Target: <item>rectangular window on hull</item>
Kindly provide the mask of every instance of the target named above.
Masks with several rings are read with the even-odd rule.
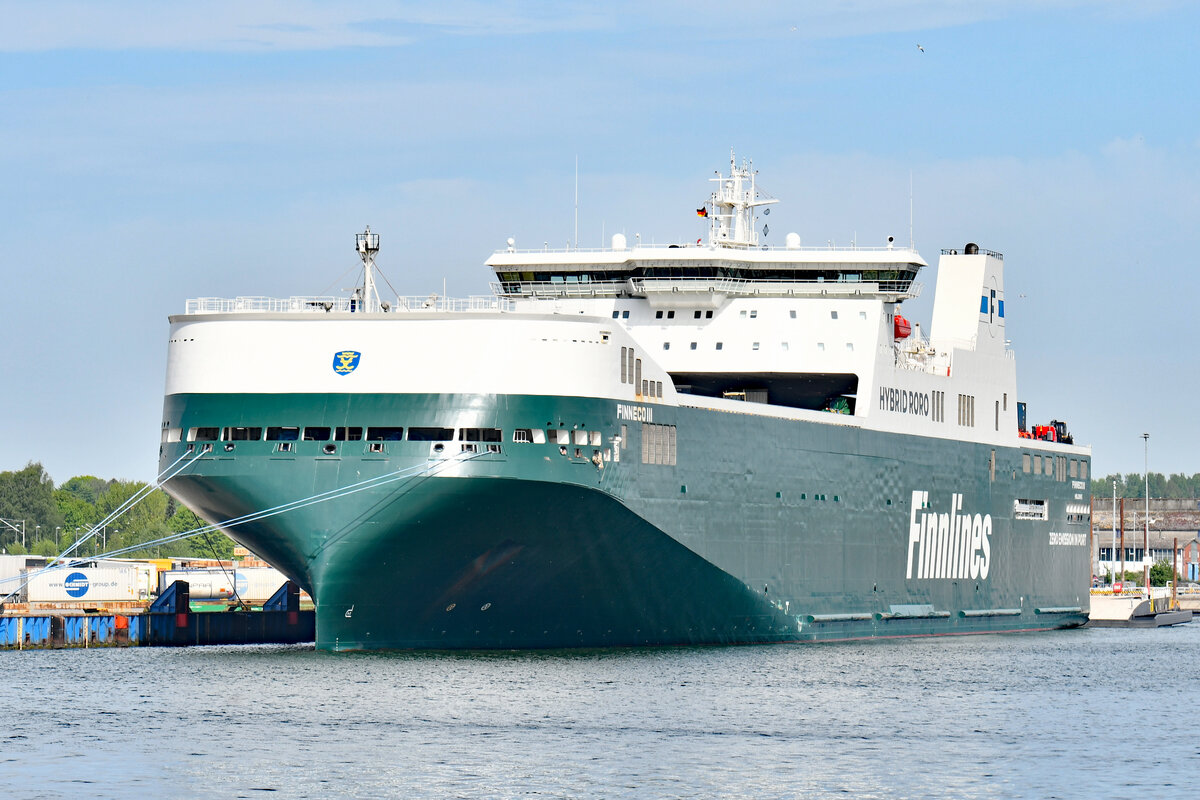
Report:
[[[203,441],[217,441],[219,437],[220,427],[194,427],[189,429],[187,440],[190,442]]]
[[[295,441],[299,439],[299,427],[268,427],[266,430],[266,439],[269,441]]]
[[[262,439],[262,433],[263,429],[260,427],[225,427],[223,437],[224,441],[258,441]]]
[[[367,430],[367,441],[403,441],[403,427],[369,427]]]
[[[408,441],[450,441],[454,439],[454,428],[426,427],[410,427],[408,431]]]
[[[331,434],[331,427],[304,427],[303,439],[306,441],[328,441]]]
[[[360,427],[337,427],[335,431],[335,441],[360,441],[363,437],[363,429]]]
[[[460,430],[459,441],[488,442],[502,442],[502,434],[500,429],[466,428]]]

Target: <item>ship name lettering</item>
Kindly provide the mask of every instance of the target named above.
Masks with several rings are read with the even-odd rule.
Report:
[[[617,403],[617,419],[626,420],[648,422],[652,422],[652,408]]]
[[[950,511],[944,514],[926,510],[918,515],[918,511],[928,507],[929,492],[917,490],[912,492],[906,579],[987,579],[991,565],[991,548],[990,539],[993,528],[991,515],[963,513],[963,494],[952,494]]]
[[[925,416],[929,416],[930,395],[926,393],[880,386],[879,405],[880,410]]]

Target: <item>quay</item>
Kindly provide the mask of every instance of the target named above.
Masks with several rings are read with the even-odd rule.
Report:
[[[258,610],[195,611],[191,608],[189,584],[179,579],[146,609],[89,609],[92,613],[42,611],[0,614],[0,648],[13,650],[140,646],[194,646],[227,644],[302,643],[315,641],[315,610],[300,608],[300,588],[289,580]]]

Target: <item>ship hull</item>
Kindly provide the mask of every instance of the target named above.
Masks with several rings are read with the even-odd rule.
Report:
[[[1028,630],[1078,626],[1086,621],[1089,560],[1078,527],[1063,511],[1077,491],[1070,481],[1023,472],[1022,449],[870,430],[853,426],[669,405],[633,407],[598,398],[497,395],[179,395],[167,396],[165,419],[178,426],[317,425],[428,425],[500,429],[504,437],[492,453],[482,443],[465,452],[460,441],[337,442],[297,441],[283,453],[270,441],[215,442],[211,452],[186,441],[163,444],[162,465],[187,464],[166,489],[213,523],[297,501],[312,501],[226,530],[305,587],[317,603],[317,647],[333,650],[408,648],[527,648],[749,643]],[[516,429],[566,431],[566,443],[513,441]],[[966,519],[961,538],[926,536],[941,517]],[[1017,518],[1013,509],[1032,499],[1043,503],[1044,519]]]

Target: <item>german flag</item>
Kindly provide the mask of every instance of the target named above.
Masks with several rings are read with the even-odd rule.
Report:
[[[706,208],[702,207],[697,209],[696,213],[698,217],[706,217],[708,216]]]

